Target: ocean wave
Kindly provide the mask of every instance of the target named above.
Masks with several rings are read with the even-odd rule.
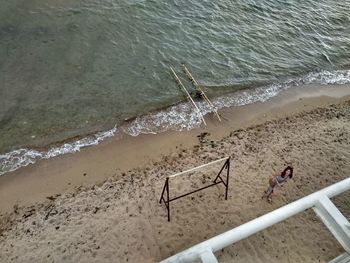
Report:
[[[300,79],[301,84],[310,84],[314,83],[323,84],[345,84],[350,83],[350,70],[337,70],[335,71],[328,71],[312,72],[307,75],[303,78]]]
[[[350,83],[350,70],[338,70],[334,71],[328,71],[312,72],[300,78],[292,78],[280,83],[274,83],[267,86],[263,86],[253,89],[242,90],[223,96],[212,99],[212,102],[216,109],[220,109],[228,107],[241,106],[258,102],[264,102],[277,95],[282,91],[292,87],[296,87],[301,85],[314,84],[321,84],[325,85],[330,84],[343,84]],[[161,111],[148,114],[139,117],[135,119],[130,123],[121,127],[121,130],[126,133],[133,136],[137,136],[140,134],[157,133],[169,130],[176,130],[180,131],[184,130],[188,130],[199,127],[201,124],[201,116],[195,111],[190,103],[182,103]],[[196,104],[204,115],[210,113],[212,110],[205,101],[201,101]]]
[[[100,132],[78,140],[71,143],[65,143],[59,146],[53,147],[46,151],[39,151],[31,149],[20,149],[1,155],[0,156],[0,175],[16,170],[21,167],[26,166],[30,164],[34,164],[37,160],[42,159],[47,159],[69,153],[79,152],[81,148],[89,146],[96,145],[100,142],[107,138],[115,135],[117,131],[116,126],[112,129],[107,131]]]
[[[110,130],[97,133],[70,143],[65,143],[59,146],[53,147],[46,151],[39,151],[31,149],[21,149],[0,155],[0,175],[34,163],[40,159],[46,159],[65,154],[77,152],[84,147],[95,145],[107,138],[115,135],[119,130],[132,136],[137,136],[141,134],[154,134],[170,130],[175,130],[180,131],[193,129],[199,127],[202,121],[198,113],[194,111],[190,103],[181,103],[163,110],[143,115],[121,125],[117,130],[116,126]],[[250,104],[257,102],[263,102],[279,94],[280,92],[289,88],[307,84],[345,84],[350,83],[350,70],[337,70],[333,71],[326,71],[312,72],[300,78],[289,79],[283,82],[260,87],[253,89],[248,89],[239,91],[223,96],[211,99],[216,109],[221,109],[227,107],[240,106]],[[201,101],[197,103],[203,115],[210,113],[212,110],[205,101]]]

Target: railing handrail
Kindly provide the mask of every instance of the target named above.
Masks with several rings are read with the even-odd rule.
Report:
[[[200,243],[160,262],[162,263],[183,262],[191,262],[197,259],[201,258],[201,254],[206,251],[215,252],[252,235],[271,226],[314,206],[319,202],[322,197],[326,197],[331,198],[344,192],[350,189],[350,177],[311,194],[266,214],[230,230]]]

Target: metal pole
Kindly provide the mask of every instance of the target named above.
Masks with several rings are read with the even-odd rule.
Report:
[[[227,163],[227,161],[229,157],[227,159],[221,168],[216,178],[215,178],[214,182],[215,184],[217,180],[222,172],[225,168]]]
[[[192,171],[194,171],[205,167],[221,161],[226,160],[231,157],[226,157],[219,159],[202,165],[195,167],[185,171],[179,172],[179,173],[168,176],[170,178],[172,178],[183,174],[188,173]]]
[[[230,158],[228,158],[227,162],[226,160],[227,164],[227,174],[226,183],[226,187],[225,200],[227,200],[228,196],[229,179],[230,169]]]
[[[169,198],[170,200],[169,195],[170,195],[169,188],[169,179],[168,177],[166,181],[167,191],[167,200],[168,220],[170,223],[170,203]]]
[[[159,203],[161,204],[163,198],[164,192],[166,188],[166,183],[168,179],[169,178],[167,178],[163,187],[162,193],[161,196]]]

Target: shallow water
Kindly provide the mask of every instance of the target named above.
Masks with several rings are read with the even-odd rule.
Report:
[[[273,96],[292,83],[307,82],[327,83],[331,80],[341,84],[349,81],[350,37],[350,1],[333,1],[329,0],[313,1],[225,1],[173,1],[169,2],[149,1],[76,0],[48,2],[41,0],[0,1],[0,154],[26,146],[38,146],[70,137],[119,126],[124,119],[144,114],[186,100],[169,73],[169,66],[174,66],[181,77],[186,77],[181,71],[180,64],[185,61],[196,78],[205,88],[211,97],[218,97],[215,101],[217,107],[248,103]],[[179,104],[175,115],[172,108],[143,117],[137,118],[132,127],[124,128],[125,132],[136,135],[142,132],[158,132],[169,128],[176,129],[192,128],[198,122],[187,105]],[[227,103],[226,93],[234,94]]]

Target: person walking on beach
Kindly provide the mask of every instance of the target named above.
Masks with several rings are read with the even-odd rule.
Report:
[[[283,187],[283,186],[287,181],[287,180],[292,178],[293,176],[293,167],[291,166],[287,166],[281,173],[280,175],[276,175],[269,180],[269,187],[265,190],[265,194],[262,198],[266,197],[269,203],[270,202],[272,201],[272,194],[274,193],[275,187]]]

